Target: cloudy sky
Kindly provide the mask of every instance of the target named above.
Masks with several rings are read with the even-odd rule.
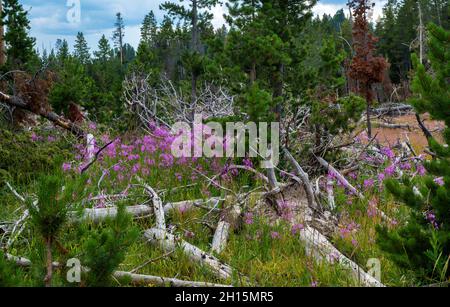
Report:
[[[83,31],[91,48],[95,50],[98,41],[103,33],[110,39],[112,35],[116,12],[122,12],[126,26],[125,41],[136,47],[139,41],[140,25],[144,17],[150,10],[154,11],[158,21],[162,18],[163,13],[159,9],[159,4],[165,0],[20,0],[29,14],[32,29],[30,34],[37,39],[36,47],[40,49],[51,49],[58,38],[66,38],[72,47],[77,31]],[[314,9],[314,13],[320,15],[326,13],[331,14],[344,7],[347,0],[320,0]],[[223,24],[224,7],[217,7],[213,9],[214,17],[214,25],[219,26]],[[374,15],[375,19],[380,15],[384,0],[375,0],[376,4]]]

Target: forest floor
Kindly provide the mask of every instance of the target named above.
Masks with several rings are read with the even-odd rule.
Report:
[[[222,217],[215,209],[223,209],[224,202],[216,203],[214,207],[197,207],[192,210],[182,207],[166,213],[167,228],[179,238],[217,257],[222,262],[231,266],[236,272],[229,278],[220,278],[206,266],[195,261],[179,248],[170,253],[149,243],[143,236],[128,249],[124,260],[117,270],[149,275],[240,286],[245,285],[274,286],[360,286],[360,282],[339,262],[320,262],[306,251],[306,246],[299,238],[299,233],[306,226],[302,224],[292,225],[283,216],[277,217],[276,210],[268,209],[273,214],[261,214],[261,200],[257,197],[248,197],[242,205],[242,224],[231,232],[226,248],[220,253],[211,252],[211,244],[217,223]],[[209,199],[216,197],[223,199],[232,194],[239,195],[259,190],[265,183],[261,178],[243,170],[227,170],[227,161],[221,159],[205,160],[201,159],[175,160],[167,154],[169,137],[166,131],[157,131],[155,135],[121,137],[105,150],[104,156],[86,172],[86,190],[79,197],[84,200],[72,204],[72,210],[83,210],[87,208],[105,208],[120,204],[131,206],[148,203],[149,199],[136,179],[139,176],[156,191],[164,204],[188,200]],[[346,176],[349,182],[364,194],[361,198],[351,193],[335,179],[331,177],[336,205],[331,211],[338,217],[337,231],[329,237],[331,242],[347,257],[364,269],[370,269],[369,261],[376,259],[380,264],[380,279],[383,284],[389,286],[409,286],[418,285],[411,272],[396,265],[376,245],[376,226],[383,222],[378,212],[384,212],[389,218],[389,227],[395,227],[406,220],[407,209],[394,201],[391,195],[385,191],[383,184],[385,178],[398,176],[399,172],[417,177],[423,167],[416,159],[398,164],[395,156],[386,154],[374,171],[372,158],[367,158],[367,166]],[[72,180],[80,179],[79,166],[83,164],[82,146],[72,144],[60,133],[46,129],[24,133],[37,148],[56,144],[64,148],[73,148],[64,161],[55,162],[55,171],[43,171]],[[426,142],[412,114],[390,119],[391,123],[411,125],[411,129],[376,128],[377,140],[388,149],[407,135],[420,155]],[[11,254],[32,259],[43,259],[42,240],[26,227],[8,250]],[[25,205],[4,185],[0,190],[0,221],[18,221],[23,214]],[[55,250],[55,260],[61,260],[84,254],[81,243],[84,239],[73,225],[66,225],[59,238],[68,252],[64,255]],[[12,179],[11,183],[20,195],[33,198],[39,181],[35,179],[26,182]],[[155,216],[137,219],[132,223],[143,232],[155,226]],[[99,128],[93,128],[99,143],[105,143],[116,137]],[[43,281],[35,278],[34,271],[25,272],[23,285],[38,285]],[[54,285],[66,285],[64,268],[55,272]],[[443,124],[425,119],[429,129],[438,133]],[[320,178],[310,178],[322,187],[328,183]],[[224,189],[213,185],[211,178],[215,178]],[[117,202],[110,195],[127,196]],[[128,285],[116,278],[114,284],[120,286]],[[252,161],[240,161],[249,166]],[[150,286],[154,283],[143,283]]]

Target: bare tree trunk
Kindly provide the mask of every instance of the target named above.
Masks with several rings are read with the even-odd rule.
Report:
[[[420,53],[420,63],[423,64],[423,59],[424,51],[423,40],[424,28],[422,14],[422,10],[421,5],[419,0],[418,2],[419,18],[420,22],[419,29],[419,35]]]
[[[123,29],[119,28],[119,39],[120,51],[120,55],[121,65],[125,64],[124,63],[123,47],[123,43],[122,30]]]
[[[4,27],[1,23],[0,25],[0,66],[2,66],[6,64],[5,43],[4,40]],[[1,15],[3,11],[2,2],[1,0],[0,2],[0,15]]]
[[[372,137],[372,129],[370,113],[371,111],[371,101],[370,88],[368,88],[366,89],[366,93],[367,115],[366,114],[367,122],[367,128],[368,138],[371,139]]]
[[[52,246],[52,241],[51,237],[48,237],[46,240],[46,249],[47,255],[46,257],[47,275],[46,275],[44,280],[46,288],[47,287],[51,287],[52,276],[53,272],[52,252],[51,250]]]
[[[192,33],[191,42],[192,48],[195,54],[200,52],[199,48],[198,27],[198,5],[197,0],[192,0]],[[191,71],[191,103],[192,105],[196,103],[197,97],[197,81],[198,77],[195,71]],[[191,120],[193,121],[194,120],[195,112],[195,108],[193,108],[191,116]]]
[[[418,113],[415,114],[415,115],[419,126],[424,134],[428,141],[432,139],[433,137],[433,136],[426,126],[425,126]]]
[[[274,85],[273,98],[275,99],[283,96],[283,87],[284,83],[283,82],[284,70],[284,66],[281,62],[277,67],[277,71],[274,75]],[[276,120],[280,120],[281,118],[281,103],[278,102],[275,107],[275,116]]]
[[[252,65],[250,72],[250,85],[253,85],[256,80],[256,62],[254,61],[253,60]]]

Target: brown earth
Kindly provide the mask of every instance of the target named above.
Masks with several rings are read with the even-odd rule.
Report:
[[[423,150],[428,146],[428,142],[418,124],[414,114],[408,114],[397,117],[384,118],[383,120],[379,119],[374,120],[374,129],[373,135],[377,134],[376,140],[382,144],[388,146],[393,146],[401,142],[409,139],[410,143],[414,148],[418,154],[423,153]],[[442,132],[446,126],[443,122],[432,120],[428,114],[426,114],[421,116],[422,119],[425,125],[428,129],[439,141],[443,141],[442,136]],[[394,124],[407,125],[410,127],[394,128],[388,128],[377,125],[378,122],[383,123]]]

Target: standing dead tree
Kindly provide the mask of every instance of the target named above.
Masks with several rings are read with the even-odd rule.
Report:
[[[349,76],[353,79],[357,81],[357,90],[361,96],[365,98],[367,106],[367,126],[369,139],[372,135],[370,115],[373,98],[373,84],[382,82],[387,66],[387,61],[382,57],[378,57],[374,55],[375,47],[377,40],[369,31],[369,15],[374,5],[371,0],[350,0],[348,6],[352,10],[353,22],[353,38],[354,56],[351,62],[350,67]]]
[[[126,104],[130,111],[136,115],[141,125],[146,128],[156,123],[168,126],[173,123],[181,121],[189,123],[193,122],[192,114],[202,114],[204,119],[222,117],[233,115],[234,97],[225,88],[213,84],[205,83],[196,96],[195,101],[190,102],[188,94],[183,92],[182,88],[177,88],[169,78],[162,77],[161,82],[156,87],[150,84],[150,76],[137,73],[133,73],[126,78],[123,84],[123,94]]]

